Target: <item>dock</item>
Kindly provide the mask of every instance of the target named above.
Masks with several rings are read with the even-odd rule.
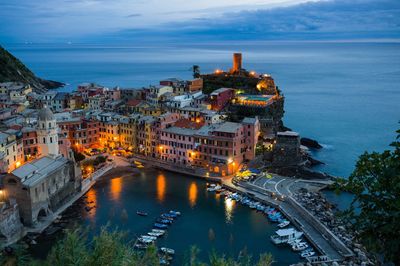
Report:
[[[336,236],[308,211],[298,203],[289,195],[287,195],[283,198],[277,197],[280,195],[273,194],[269,191],[251,184],[241,182],[237,184],[232,183],[232,179],[226,179],[222,181],[222,185],[226,188],[230,190],[245,194],[251,197],[255,200],[259,201],[277,208],[285,215],[288,220],[304,233],[304,235],[311,244],[326,258],[325,262],[342,261],[349,257],[355,256],[354,255],[351,250],[344,245]]]

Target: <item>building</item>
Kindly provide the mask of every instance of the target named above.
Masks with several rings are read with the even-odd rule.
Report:
[[[216,90],[211,93],[209,98],[209,102],[211,106],[211,110],[218,111],[222,110],[230,101],[235,95],[235,91],[233,89],[229,88],[221,88]]]
[[[15,199],[19,207],[19,212],[22,223],[26,225],[32,226],[56,210],[76,193],[80,189],[81,177],[76,174],[74,163],[66,158],[61,156],[46,156],[25,164],[8,174],[3,179],[3,186],[8,198]]]
[[[59,155],[58,136],[58,128],[55,117],[51,110],[46,106],[39,111],[38,116],[38,124],[36,133],[37,137],[38,148],[40,156],[55,155]]]
[[[233,66],[231,70],[230,71],[231,74],[237,74],[241,72],[242,70],[242,54],[240,53],[234,53],[233,56]]]
[[[189,92],[202,91],[203,87],[203,80],[202,78],[199,78],[195,79],[187,81],[187,85],[188,89]]]
[[[258,118],[245,120],[241,123],[226,122],[210,125],[205,125],[201,123],[190,123],[190,121],[183,124],[179,121],[173,125],[161,130],[158,150],[159,158],[164,161],[188,167],[195,167],[205,169],[210,173],[214,173],[222,176],[234,174],[243,162],[254,159],[255,155],[255,146],[257,142],[259,126]]]
[[[273,148],[273,165],[278,166],[294,166],[298,165],[301,161],[300,144],[300,138],[298,132],[288,131],[283,132],[278,132],[276,136],[276,142]]]
[[[105,104],[106,98],[103,94],[95,94],[97,95],[89,96],[88,99],[88,105],[89,109],[94,110],[102,110]]]
[[[2,132],[0,132],[0,168],[1,172],[8,172],[13,170],[19,166],[20,166],[22,162],[18,160],[18,155],[17,140],[15,135]]]

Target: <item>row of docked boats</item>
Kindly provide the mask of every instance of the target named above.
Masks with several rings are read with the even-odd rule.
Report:
[[[153,228],[146,234],[139,236],[134,246],[136,249],[145,250],[151,245],[155,244],[156,240],[161,237],[165,235],[167,231],[169,225],[171,225],[181,214],[180,212],[171,210],[171,211],[162,214],[158,217],[153,225]],[[160,265],[169,265],[173,259],[175,252],[172,248],[162,247],[159,250],[159,261]]]
[[[219,193],[227,198],[235,201],[250,208],[263,213],[266,215],[269,221],[276,223],[279,230],[277,230],[275,235],[271,236],[271,241],[277,245],[286,244],[290,246],[292,250],[296,252],[300,252],[300,256],[303,258],[313,256],[317,253],[309,245],[306,241],[302,239],[303,233],[304,232],[298,231],[294,228],[287,228],[290,224],[290,223],[279,210],[275,208],[254,200],[250,197],[246,195],[235,192],[228,191],[222,188],[218,185],[208,185],[207,191],[214,191]]]
[[[278,228],[283,228],[289,225],[291,223],[286,219],[285,219],[282,213],[277,210],[277,209],[257,201],[251,199],[250,197],[242,195],[238,193],[236,193],[228,192],[226,196],[226,197],[236,201],[237,202],[247,206],[257,211],[264,213],[268,218],[271,222],[279,223],[278,224]]]

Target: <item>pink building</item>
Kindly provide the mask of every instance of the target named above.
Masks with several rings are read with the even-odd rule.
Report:
[[[110,90],[107,90],[105,91],[106,99],[112,100],[116,101],[121,99],[121,90],[118,88],[114,88]]]
[[[254,159],[255,155],[255,146],[257,142],[259,131],[259,122],[257,118],[245,118],[242,123],[225,122],[208,126],[192,127],[177,126],[179,123],[161,130],[159,152],[159,158],[168,162],[188,166],[204,168],[210,173],[215,173],[222,176],[234,174],[245,161]]]

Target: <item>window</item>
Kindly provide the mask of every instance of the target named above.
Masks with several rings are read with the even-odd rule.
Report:
[[[50,143],[53,143],[53,140],[51,136],[50,139]]]
[[[46,141],[46,138],[44,136],[43,138],[43,142],[45,145]]]

